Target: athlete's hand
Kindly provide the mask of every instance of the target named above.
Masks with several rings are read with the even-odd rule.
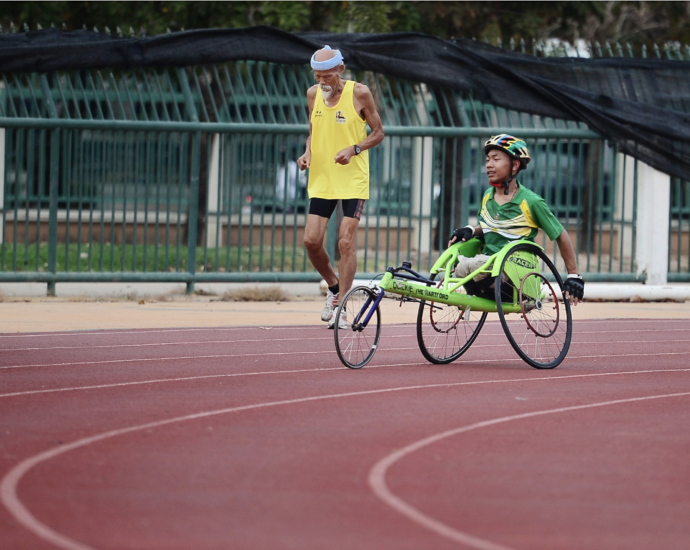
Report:
[[[475,231],[473,226],[469,225],[465,227],[455,229],[450,238],[448,243],[448,247],[449,247],[456,242],[463,242],[467,241],[473,237]]]
[[[309,151],[307,152],[306,152],[301,156],[297,159],[297,164],[301,171],[303,171],[309,168],[310,167],[311,157],[311,152]]]
[[[354,148],[351,146],[342,150],[337,153],[334,159],[335,163],[343,165],[349,164],[351,158],[354,154]]]
[[[584,288],[585,282],[578,274],[569,274],[564,282],[563,289],[564,298],[569,300],[573,305],[577,305],[579,301],[583,299],[584,295]]]

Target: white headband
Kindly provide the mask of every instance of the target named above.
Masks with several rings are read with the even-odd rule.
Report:
[[[343,63],[343,58],[341,52],[338,50],[334,50],[335,54],[333,58],[323,61],[316,61],[315,58],[316,53],[312,56],[311,61],[311,66],[313,70],[323,71],[332,69],[338,66]],[[323,49],[332,51],[331,47],[327,45]]]

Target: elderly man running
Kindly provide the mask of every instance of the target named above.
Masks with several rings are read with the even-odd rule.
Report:
[[[341,79],[345,68],[341,52],[326,46],[312,55],[311,64],[317,84],[307,90],[310,124],[310,133],[304,153],[297,161],[301,171],[309,168],[308,195],[310,199],[304,238],[309,259],[328,285],[326,304],[321,315],[322,320],[328,322],[328,328],[333,328],[336,321],[335,312],[340,294],[345,295],[351,287],[356,271],[356,234],[364,203],[369,197],[369,160],[367,150],[379,144],[384,139],[384,132],[371,92],[365,85]],[[344,218],[341,224],[338,244],[341,256],[338,276],[333,269],[323,243],[328,221],[336,208],[338,200],[342,201]],[[346,328],[344,316],[339,321],[339,328]],[[367,138],[367,123],[372,130]]]

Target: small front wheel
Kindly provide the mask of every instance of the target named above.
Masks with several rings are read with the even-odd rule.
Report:
[[[559,301],[555,289],[562,286],[562,280],[553,263],[538,247],[528,244],[516,245],[507,253],[501,264],[500,276],[496,278],[495,291],[498,314],[505,333],[512,346],[521,358],[533,367],[540,369],[553,369],[562,362],[568,352],[572,334],[572,320],[569,300]]]
[[[366,286],[360,286],[351,289],[340,304],[336,312],[337,321],[334,326],[334,335],[336,350],[341,361],[349,368],[358,369],[366,365],[373,357],[379,342],[381,327],[380,309],[377,300],[379,290],[374,290]]]

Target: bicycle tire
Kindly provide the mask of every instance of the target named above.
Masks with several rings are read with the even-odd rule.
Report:
[[[381,329],[381,320],[380,309],[377,304],[373,313],[371,309],[374,304],[380,290],[374,290],[366,286],[359,286],[351,289],[341,302],[336,311],[336,322],[334,328],[334,337],[337,354],[343,364],[352,369],[359,369],[363,367],[373,358],[378,345]],[[341,313],[344,309],[347,323],[346,329],[340,327]],[[371,311],[373,315],[365,328],[360,325],[366,318]]]

